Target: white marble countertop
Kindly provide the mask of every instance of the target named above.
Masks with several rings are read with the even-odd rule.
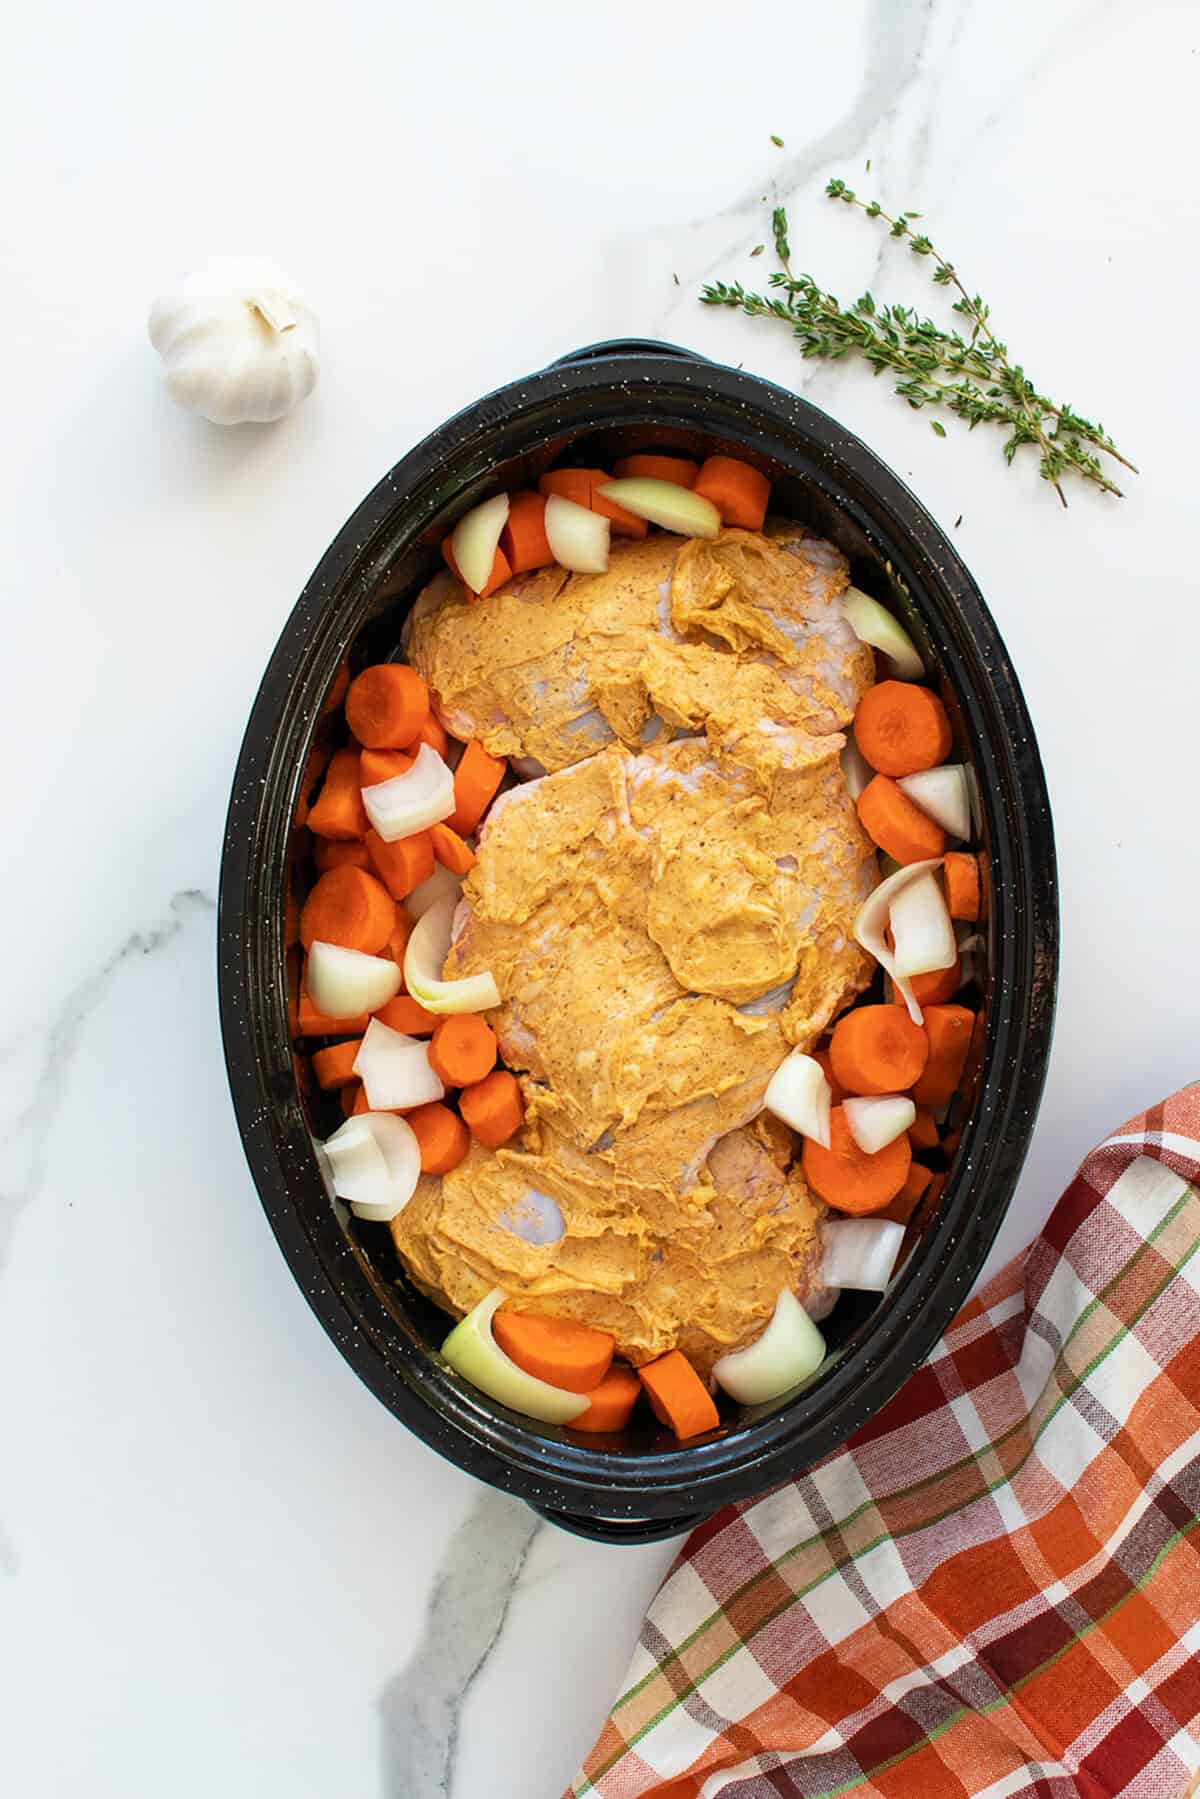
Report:
[[[866,438],[954,532],[1016,660],[1040,735],[1057,814],[1065,928],[1059,1025],[1038,1135],[997,1255],[1016,1249],[1098,1133],[1195,1074],[1196,727],[1200,594],[1193,558],[1197,202],[1193,182],[1200,17],[1191,5],[860,0],[829,9],[771,0],[734,10],[713,0],[418,7],[401,0],[211,0],[203,9],[48,0],[7,20],[3,96],[4,541],[7,633],[4,939],[16,953],[5,1006],[0,1259],[0,1641],[4,1789],[23,1798],[554,1799],[593,1737],[669,1548],[616,1552],[564,1537],[434,1457],[381,1408],[335,1354],[293,1283],[255,1200],[227,1099],[214,1001],[214,901],[224,810],[240,733],[270,647],[324,544],[379,475],[431,426],[487,389],[585,342],[625,333],[667,337],[795,385]],[[985,432],[941,440],[859,369],[804,364],[781,331],[697,306],[703,277],[761,271],[747,252],[767,235],[765,194],[789,199],[796,260],[829,280],[937,305],[920,266],[820,194],[830,173],[924,212],[1036,377],[1110,425],[1144,470],[1122,504],[1073,490],[1069,514]],[[171,406],[143,325],[154,292],[212,254],[262,250],[293,270],[322,316],[325,361],[317,394],[283,426],[221,433]]]

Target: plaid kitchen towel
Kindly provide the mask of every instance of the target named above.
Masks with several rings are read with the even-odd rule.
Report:
[[[693,1534],[650,1607],[624,1688],[570,1793],[577,1799],[779,1799],[779,1795],[901,1795],[908,1799],[1070,1799],[1115,1794],[1180,1799],[1200,1761],[1200,1194],[1200,1084],[1133,1120],[1091,1154],[1051,1215],[1042,1237],[962,1310],[927,1362],[873,1422],[810,1472],[757,1500],[724,1510]]]

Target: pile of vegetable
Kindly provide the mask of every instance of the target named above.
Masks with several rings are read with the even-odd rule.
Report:
[[[311,752],[296,820],[311,836],[312,886],[287,910],[294,1035],[305,1041],[316,1086],[339,1098],[345,1121],[321,1145],[332,1190],[365,1222],[389,1223],[410,1201],[421,1175],[442,1176],[459,1166],[474,1141],[494,1151],[520,1131],[525,1111],[517,1075],[498,1065],[498,1042],[484,1015],[502,1002],[492,975],[443,979],[463,879],[476,863],[474,840],[509,769],[478,742],[454,742],[432,711],[425,681],[403,662],[341,671],[325,710],[327,741],[342,711],[348,742]],[[952,1111],[981,1047],[981,1014],[968,1003],[987,889],[983,857],[966,847],[979,827],[972,771],[952,760],[952,724],[903,626],[875,600],[851,587],[842,602],[853,631],[884,658],[884,677],[863,696],[842,762],[863,828],[881,853],[885,878],[860,909],[854,934],[881,969],[876,988],[837,1021],[824,1045],[788,1056],[767,1087],[764,1106],[800,1136],[803,1178],[833,1215],[823,1228],[822,1287],[885,1292],[914,1219],[936,1205],[957,1140]],[[564,468],[542,476],[538,490],[495,495],[467,512],[441,546],[448,568],[479,602],[515,575],[557,563],[575,573],[605,572],[612,534],[643,538],[652,524],[683,535],[713,537],[725,525],[762,528],[771,492],[765,475],[737,458],[645,454],[604,469]],[[510,1310],[498,1287],[449,1332],[442,1355],[464,1380],[520,1413],[583,1433],[622,1430],[643,1393],[659,1420],[684,1441],[718,1428],[720,1415],[709,1387],[678,1349],[636,1370],[616,1360],[612,1335],[570,1320]],[[821,1333],[793,1293],[784,1290],[761,1337],[715,1363],[715,1383],[740,1404],[774,1401],[817,1374],[827,1354]]]

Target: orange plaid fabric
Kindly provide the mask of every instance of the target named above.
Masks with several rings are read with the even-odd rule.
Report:
[[[872,1423],[811,1471],[758,1499],[721,1512],[691,1537],[650,1608],[624,1688],[568,1799],[830,1799],[846,1793],[917,1799],[1181,1798],[1200,1762],[1200,1194],[1200,1085],[1128,1123],[1090,1156],[1055,1208],[1041,1237],[961,1312],[926,1364]]]

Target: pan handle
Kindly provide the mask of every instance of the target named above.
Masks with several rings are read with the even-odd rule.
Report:
[[[700,366],[708,366],[711,360],[693,351],[664,341],[630,338],[620,338],[600,342],[577,349],[558,358],[549,366],[554,368],[571,366],[609,357],[632,356],[647,356],[666,357],[691,362]]]
[[[651,1543],[687,1534],[705,1521],[709,1513],[684,1514],[672,1519],[642,1519],[594,1518],[571,1512],[536,1505],[531,1507],[549,1522],[562,1529],[589,1540],[608,1544],[631,1546]]]

